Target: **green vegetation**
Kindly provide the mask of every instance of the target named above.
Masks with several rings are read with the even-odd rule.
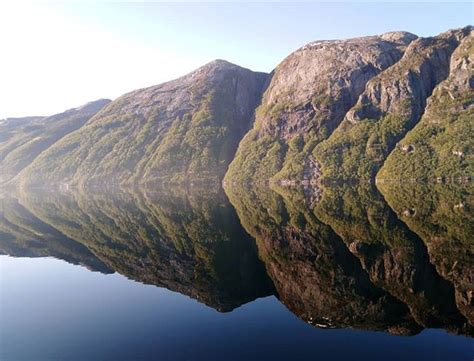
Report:
[[[78,108],[69,110],[63,113],[47,117],[35,117],[11,119],[7,119],[0,122],[0,166],[1,170],[0,179],[0,184],[7,183],[37,158],[39,154],[48,148],[63,137],[84,125],[89,119],[109,102],[109,100],[100,100],[86,104]]]
[[[414,129],[400,142],[400,146],[391,153],[377,177],[386,180],[404,180],[408,179],[431,180],[440,177],[446,179],[471,177],[474,173],[474,164],[472,160],[472,154],[474,147],[474,125],[472,121],[474,117],[474,108],[470,105],[474,103],[474,90],[469,91],[452,99],[448,92],[443,90],[443,83],[430,100],[426,113]],[[411,146],[411,152],[404,151]]]
[[[388,115],[379,120],[371,119],[364,119],[355,124],[348,122],[344,122],[331,136],[328,140],[319,144],[314,151],[313,155],[321,165],[323,173],[323,179],[330,180],[372,180],[375,176],[377,171],[383,164],[385,158],[394,147],[396,142],[406,133],[411,124],[410,119],[392,115]]]
[[[222,61],[216,61],[205,66],[188,75],[171,82],[127,94],[112,102],[106,109],[77,131],[70,134],[43,153],[21,177],[22,184],[28,186],[46,184],[68,183],[81,186],[99,184],[220,183],[241,139],[250,127],[254,110],[260,98],[266,74],[253,72]]]
[[[378,176],[382,180],[404,180],[408,179],[431,180],[435,178],[463,180],[470,177],[474,174],[474,164],[472,160],[472,155],[474,144],[474,125],[472,121],[474,117],[474,91],[471,84],[474,71],[474,37],[470,36],[464,39],[455,51],[451,59],[451,70],[449,76],[435,90],[430,98],[423,117],[413,130],[409,132],[400,145],[387,159]]]

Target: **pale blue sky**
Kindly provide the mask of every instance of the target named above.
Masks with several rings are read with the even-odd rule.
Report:
[[[2,54],[7,54],[6,66],[0,62],[0,75],[4,80],[1,85],[0,96],[8,101],[0,103],[0,117],[52,113],[101,97],[114,98],[132,89],[156,84],[182,75],[218,57],[255,70],[270,72],[290,52],[313,40],[343,38],[376,34],[396,30],[406,30],[421,36],[434,35],[446,30],[474,23],[473,6],[471,2],[457,3],[370,2],[278,3],[103,3],[86,2],[45,4],[26,7],[2,6],[0,17],[0,32],[10,40],[6,45],[0,43]]]

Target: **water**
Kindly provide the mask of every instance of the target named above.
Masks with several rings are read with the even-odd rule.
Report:
[[[474,356],[472,291],[473,261],[472,222],[470,208],[472,190],[468,187],[415,186],[384,189],[383,197],[372,185],[325,188],[321,194],[310,189],[229,189],[226,194],[219,190],[114,191],[34,192],[2,196],[0,205],[0,277],[0,359],[5,361],[34,360],[323,360],[398,360],[403,359],[472,360]]]

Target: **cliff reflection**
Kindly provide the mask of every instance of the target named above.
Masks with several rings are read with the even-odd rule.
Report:
[[[416,334],[424,328],[442,328],[457,333],[473,335],[473,296],[472,223],[468,215],[468,192],[456,190],[448,194],[428,189],[400,190],[385,195],[388,201],[371,185],[325,187],[316,192],[312,189],[248,189],[232,188],[225,190],[191,189],[136,190],[47,192],[25,191],[16,196],[2,195],[0,202],[0,253],[14,256],[35,257],[51,256],[104,273],[117,272],[133,280],[166,288],[187,295],[224,313],[260,297],[274,295],[296,316],[317,327],[349,327],[384,331],[406,335]],[[439,209],[449,199],[448,209],[463,213],[451,218]],[[463,203],[462,211],[454,206]]]

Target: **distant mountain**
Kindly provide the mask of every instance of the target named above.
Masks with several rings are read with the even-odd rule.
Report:
[[[259,102],[267,74],[254,72],[218,59],[185,76],[170,82],[126,94],[114,101],[79,130],[69,135],[43,153],[21,178],[28,185],[35,184],[64,182],[81,185],[99,183],[144,183],[161,182],[172,183],[195,182],[220,182],[234,154],[240,140],[252,125],[254,109]]]
[[[103,99],[88,103],[80,107],[68,110],[62,113],[47,117],[8,118],[0,121],[0,184],[3,184],[11,180],[36,159],[40,153],[48,148],[60,139],[69,133],[80,128],[94,115],[110,102],[110,100]]]

